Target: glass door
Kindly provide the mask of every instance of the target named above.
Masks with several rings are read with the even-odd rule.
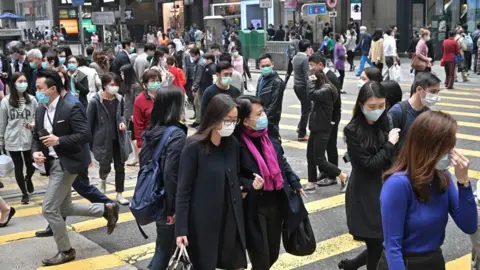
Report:
[[[412,25],[413,29],[418,30],[421,28],[426,26],[425,21],[426,5],[425,0],[413,0],[412,3]]]

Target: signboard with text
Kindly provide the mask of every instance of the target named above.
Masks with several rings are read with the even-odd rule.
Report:
[[[259,3],[260,8],[271,8],[272,6],[272,0],[260,0]]]
[[[82,25],[85,29],[86,27],[87,32],[92,33],[97,31],[97,29],[96,25],[93,24],[91,19],[83,19],[82,21]]]
[[[310,5],[309,4],[307,12],[309,16],[310,15],[326,15],[327,13],[327,8],[325,4],[323,3],[320,4]]]
[[[93,25],[115,25],[115,13],[111,11],[109,12],[92,12],[92,17],[91,17]]]
[[[62,19],[58,22],[60,22],[60,25],[62,25],[65,27],[67,34],[71,35],[72,34],[78,34],[78,20],[70,19]]]

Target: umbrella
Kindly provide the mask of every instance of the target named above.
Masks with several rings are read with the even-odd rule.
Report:
[[[0,14],[0,19],[24,19],[24,16],[23,16],[19,14],[15,14],[7,12],[6,13]]]

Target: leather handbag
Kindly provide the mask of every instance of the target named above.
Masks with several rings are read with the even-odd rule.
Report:
[[[184,245],[180,246],[182,247],[177,247],[173,255],[170,260],[168,265],[167,270],[193,270],[193,266],[191,262],[186,249]]]
[[[427,63],[419,58],[415,55],[414,55],[412,59],[411,67],[415,69],[417,71],[424,71],[427,67]]]

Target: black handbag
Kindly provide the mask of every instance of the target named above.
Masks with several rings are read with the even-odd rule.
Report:
[[[182,244],[182,248],[177,247],[173,255],[170,260],[168,265],[167,270],[193,270],[193,266],[188,255],[186,248]]]

